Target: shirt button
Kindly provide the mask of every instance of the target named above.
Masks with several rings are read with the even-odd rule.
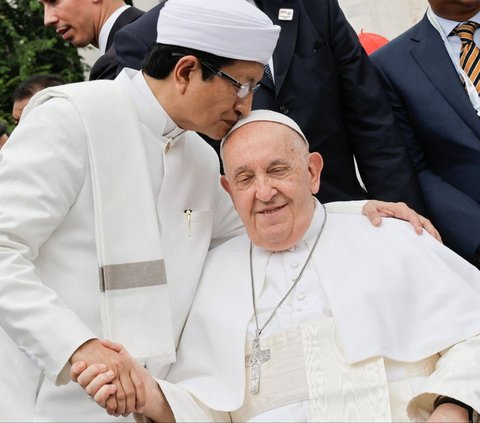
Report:
[[[281,105],[279,108],[280,112],[286,115],[289,113],[289,110],[287,106],[285,105]]]
[[[306,297],[303,293],[301,295],[300,293],[297,297],[298,302],[299,301],[303,301]]]
[[[167,154],[169,152],[171,144],[170,141],[167,141],[164,147],[164,154]]]
[[[325,316],[329,318],[333,317],[333,316],[332,312],[330,308],[325,306],[323,309],[323,312]]]
[[[294,262],[295,263],[291,263],[290,266],[290,267],[295,269],[296,268],[300,265],[299,264]]]
[[[288,247],[288,251],[293,252],[296,250],[295,246],[293,246],[289,248]]]

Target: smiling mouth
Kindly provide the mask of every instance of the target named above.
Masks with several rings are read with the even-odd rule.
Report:
[[[259,214],[266,214],[264,215],[272,214],[280,210],[286,206],[286,204],[279,206],[262,210],[260,210],[255,213]]]

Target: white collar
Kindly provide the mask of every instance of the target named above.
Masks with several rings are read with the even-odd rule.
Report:
[[[117,19],[123,12],[125,10],[131,6],[125,5],[115,10],[105,22],[102,27],[100,31],[98,43],[98,47],[101,55],[105,54],[109,35],[112,28]]]
[[[472,105],[476,112],[477,116],[480,116],[480,100],[476,88],[470,79],[460,65],[458,58],[453,51],[448,40],[448,36],[452,29],[460,22],[449,21],[437,16],[432,10],[430,5],[427,10],[427,16],[433,27],[437,30],[441,37],[447,52],[460,78],[465,84],[467,94]],[[471,18],[471,21],[480,18],[480,12]]]
[[[141,121],[147,126],[161,137],[167,137],[174,138],[185,131],[181,128],[179,128],[166,112],[156,98],[148,85],[142,72],[134,69],[126,68],[115,78],[120,81],[128,90],[136,106]]]
[[[442,31],[447,38],[451,33],[454,28],[460,23],[462,23],[459,21],[454,21],[443,18],[437,15],[431,10],[432,15],[434,15]],[[477,23],[480,24],[480,12],[479,12],[472,17],[468,20],[468,21],[472,21]],[[462,21],[462,22],[466,22],[466,21]]]

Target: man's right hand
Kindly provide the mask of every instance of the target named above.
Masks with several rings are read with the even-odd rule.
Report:
[[[77,382],[77,375],[89,365],[97,363],[103,363],[105,371],[112,371],[112,378],[111,382],[116,385],[115,395],[110,395],[106,402],[106,407],[109,414],[117,416],[122,415],[128,415],[131,411],[143,406],[143,404],[137,404],[141,397],[137,391],[142,389],[142,385],[134,362],[114,349],[108,348],[98,339],[92,339],[81,345],[70,358],[70,364],[80,363],[75,366],[76,372],[74,372],[72,366],[71,375],[73,381]]]
[[[145,416],[158,422],[174,422],[175,418],[168,402],[158,384],[145,368],[141,367],[139,363],[135,361],[121,345],[106,341],[101,341],[102,345],[118,354],[135,368],[134,376],[132,380],[136,388],[136,403],[128,403],[127,407],[123,415],[127,415],[133,412],[138,414],[136,416],[141,419],[136,421],[142,421],[141,416]],[[114,414],[108,402],[111,397],[117,392],[117,388],[113,371],[107,370],[107,366],[102,363],[96,363],[88,365],[83,361],[77,361],[71,368],[70,375],[87,393],[91,397],[102,407],[106,409],[109,414]]]

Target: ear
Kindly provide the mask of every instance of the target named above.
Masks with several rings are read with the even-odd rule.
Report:
[[[200,68],[200,64],[195,56],[189,55],[180,58],[173,70],[173,76],[175,85],[181,94],[185,92],[192,78],[192,72]]]
[[[308,158],[309,164],[308,168],[310,176],[310,189],[312,194],[316,194],[319,190],[320,184],[320,175],[323,168],[323,159],[321,155],[317,152],[312,152],[314,153],[310,153]]]
[[[226,192],[227,192],[231,197],[232,193],[231,187],[225,175],[221,175],[220,181],[221,185]]]

